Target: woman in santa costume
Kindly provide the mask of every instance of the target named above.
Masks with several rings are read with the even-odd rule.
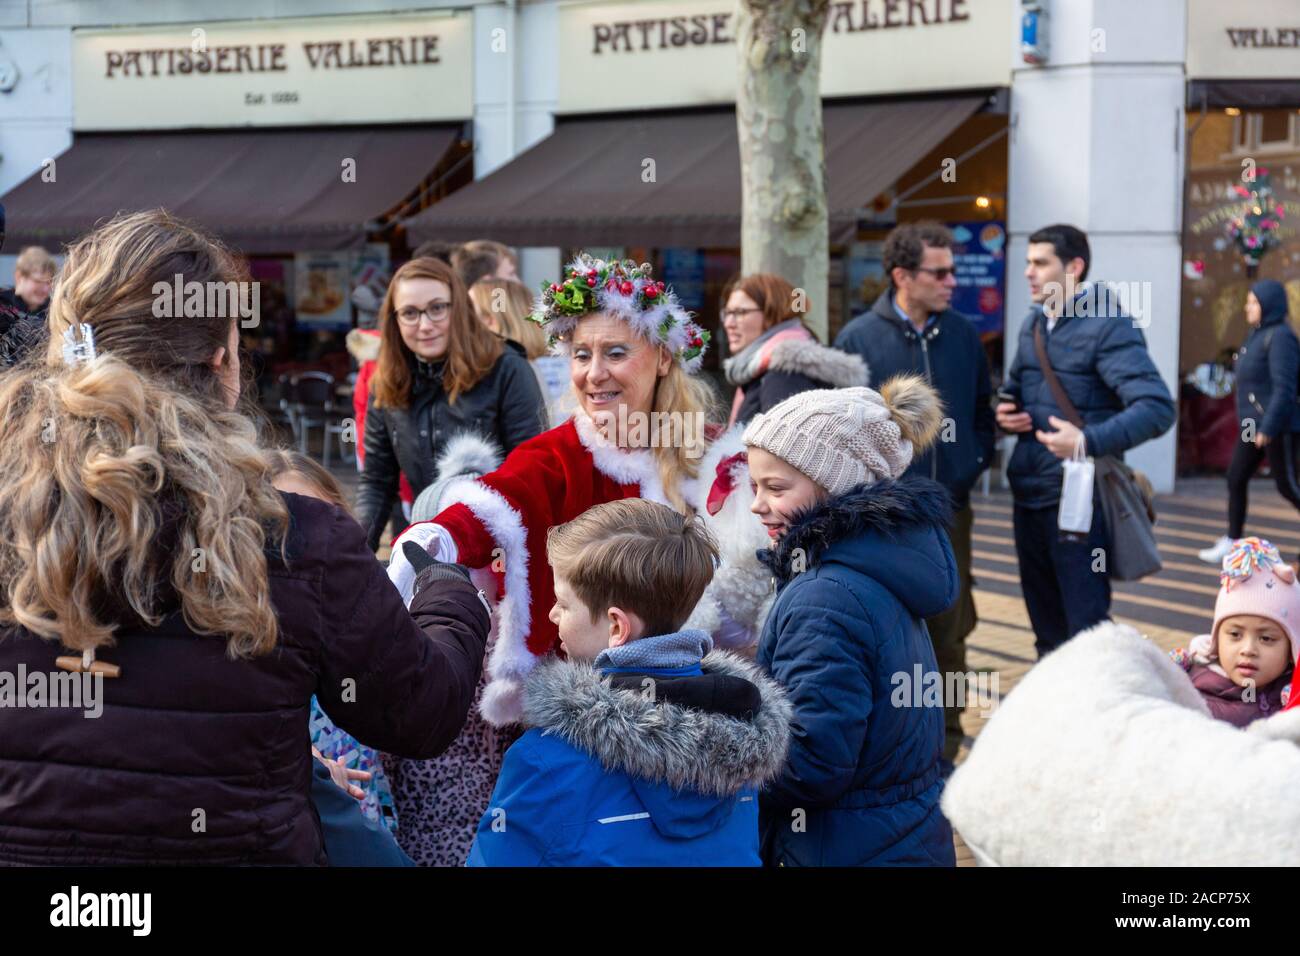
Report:
[[[521,681],[540,659],[558,648],[557,629],[548,616],[555,598],[545,547],[547,529],[572,519],[594,505],[628,497],[644,497],[702,517],[723,545],[723,563],[685,627],[706,629],[724,648],[753,648],[771,599],[770,576],[754,557],[768,543],[761,525],[748,510],[752,498],[739,428],[712,439],[703,422],[716,403],[708,385],[696,377],[710,334],[696,326],[670,289],[652,277],[650,266],[628,260],[607,262],[579,254],[559,282],[548,285],[538,297],[532,319],[544,327],[554,348],[568,356],[578,409],[570,420],[516,447],[497,470],[481,478],[451,484],[436,519],[409,527],[394,544],[389,576],[406,597],[415,577],[401,547],[412,539],[440,559],[494,572],[501,593],[496,642],[489,659],[489,684],[480,705],[485,719],[498,726],[519,722]]]

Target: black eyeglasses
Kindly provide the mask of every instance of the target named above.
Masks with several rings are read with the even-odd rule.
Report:
[[[925,272],[933,275],[936,280],[941,282],[951,275],[955,275],[955,268],[945,267],[938,268],[922,267],[917,267],[911,271],[918,272]]]
[[[433,324],[440,324],[448,319],[451,306],[450,301],[436,301],[428,304],[425,309],[420,309],[413,306],[407,306],[397,311],[396,315],[400,324],[408,326],[417,326],[423,316],[427,315]]]

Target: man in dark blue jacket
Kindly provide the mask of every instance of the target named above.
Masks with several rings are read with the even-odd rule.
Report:
[[[952,236],[948,229],[934,221],[900,224],[886,238],[882,259],[892,286],[879,297],[870,311],[849,322],[834,341],[837,348],[861,356],[870,370],[872,388],[901,373],[919,373],[940,394],[947,418],[933,448],[916,457],[906,473],[936,479],[948,490],[955,511],[949,538],[958,563],[960,594],[950,609],[926,620],[940,670],[946,673],[966,673],[965,639],[978,622],[972,594],[970,489],[991,460],[995,434],[987,360],[978,333],[969,320],[949,307],[956,281],[953,268]],[[963,740],[959,708],[946,701],[944,763],[950,768]]]
[[[1091,257],[1086,234],[1070,225],[1052,225],[1030,235],[1025,274],[1035,306],[1020,331],[1016,355],[1003,389],[1016,400],[997,404],[996,421],[1005,430],[1020,435],[1007,470],[1014,497],[1014,532],[1023,592],[1040,657],[1078,633],[1109,617],[1111,593],[1105,554],[1108,542],[1100,505],[1094,492],[1093,523],[1088,536],[1063,537],[1057,528],[1063,463],[1081,445],[1086,456],[1116,456],[1169,430],[1177,412],[1168,389],[1151,360],[1141,331],[1107,287],[1083,285]],[[1049,363],[1085,426],[1082,430],[1067,421],[1037,358],[1034,331],[1040,331]]]

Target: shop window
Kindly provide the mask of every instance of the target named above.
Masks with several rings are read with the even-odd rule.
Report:
[[[1289,111],[1275,110],[1269,110],[1258,115],[1259,129],[1259,141],[1261,145],[1284,144],[1290,144],[1292,139],[1291,122],[1292,115]]]
[[[1300,146],[1300,123],[1296,123],[1296,114],[1289,110],[1267,110],[1247,113],[1230,113],[1233,117],[1231,156],[1248,156],[1256,153],[1289,152]]]

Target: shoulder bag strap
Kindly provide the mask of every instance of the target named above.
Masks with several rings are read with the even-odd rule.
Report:
[[[1043,335],[1042,324],[1036,317],[1033,332],[1035,351],[1043,375],[1046,380],[1054,400],[1068,421],[1081,430],[1085,427],[1084,421],[1069,398],[1049,360]]]

